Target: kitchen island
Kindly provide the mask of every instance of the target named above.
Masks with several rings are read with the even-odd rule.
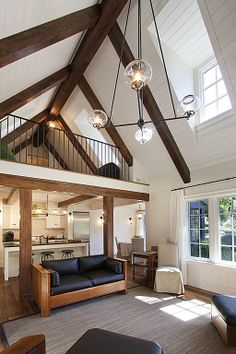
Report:
[[[70,249],[74,251],[74,257],[87,256],[89,255],[89,242],[83,242],[69,241],[60,241],[45,243],[32,243],[32,254],[33,252],[32,259],[33,263],[41,263],[41,252],[46,251],[54,251],[54,259],[62,259],[62,250]],[[4,277],[5,281],[11,277],[15,277],[19,275],[19,242],[10,242],[4,244],[3,260],[4,272]]]

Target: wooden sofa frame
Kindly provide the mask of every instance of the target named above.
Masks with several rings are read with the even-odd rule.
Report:
[[[32,264],[32,293],[33,299],[39,307],[41,312],[41,316],[45,317],[50,315],[50,310],[61,306],[78,302],[108,294],[121,291],[125,294],[127,294],[127,261],[119,258],[113,258],[122,262],[122,267],[125,280],[123,280],[109,283],[79,290],[64,293],[52,296],[50,290],[51,290],[50,281],[50,274],[48,270],[44,268],[39,264]]]
[[[42,334],[38,335],[34,335],[25,337],[19,340],[13,344],[1,351],[1,354],[26,354],[33,350],[34,349],[36,354],[44,354],[46,353],[45,348],[45,336]]]
[[[219,333],[223,339],[226,345],[230,347],[236,347],[236,327],[231,326],[226,323],[221,314],[214,304],[212,302],[212,307],[211,318],[214,325],[217,329]]]

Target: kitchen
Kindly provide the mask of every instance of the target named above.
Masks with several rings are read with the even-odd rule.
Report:
[[[68,202],[77,196],[72,193],[47,192],[39,190],[35,190],[32,194],[32,263],[40,263],[43,256],[47,253],[46,257],[57,259],[68,256],[83,256],[91,254],[103,254],[103,212],[102,197],[95,197],[89,200],[75,204]],[[19,194],[18,190],[14,190],[0,185],[0,267],[3,267],[5,280],[19,275],[19,225],[20,221],[19,208]],[[114,234],[120,242],[131,244],[132,239],[137,233],[137,215],[139,215],[140,204],[136,201],[115,198],[114,205]],[[140,207],[145,210],[145,205],[143,202]],[[114,252],[116,255],[116,247],[114,244]]]
[[[34,191],[32,198],[32,262],[39,263],[43,259],[58,259],[68,257],[89,255],[89,213],[71,212],[70,207],[62,208],[58,206],[62,201],[69,199],[74,195],[63,193],[48,193],[41,191]],[[12,190],[2,186],[0,191],[1,195],[0,206],[1,213],[0,225],[2,240],[0,257],[1,265],[4,271],[4,279],[7,280],[11,277],[19,276],[19,226],[20,222],[19,207],[19,199],[18,190]],[[82,223],[78,219],[77,214],[82,215]],[[80,234],[79,229],[84,233]]]

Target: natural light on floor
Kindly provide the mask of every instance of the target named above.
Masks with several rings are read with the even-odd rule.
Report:
[[[181,320],[185,322],[189,321],[201,316],[209,315],[211,311],[211,305],[201,301],[194,299],[192,300],[186,301],[182,301],[172,305],[167,306],[160,308],[160,310]]]
[[[135,296],[135,299],[139,300],[148,304],[154,304],[160,302],[172,300],[176,297],[172,296],[164,297],[158,298],[158,297],[142,296]]]

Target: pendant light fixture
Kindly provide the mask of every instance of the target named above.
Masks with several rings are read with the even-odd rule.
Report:
[[[144,121],[143,110],[143,91],[152,78],[152,68],[148,62],[142,59],[142,42],[141,19],[141,0],[136,0],[138,13],[137,16],[137,35],[138,39],[137,48],[137,59],[134,60],[127,65],[124,71],[124,78],[125,82],[131,89],[135,91],[137,96],[138,112],[139,117],[137,122],[118,124],[112,126],[116,127],[137,126],[139,127],[135,134],[135,138],[139,143],[144,144],[152,139],[153,130],[145,125],[152,123],[152,121]],[[153,7],[152,0],[149,0],[150,7],[153,19],[158,45],[167,83],[173,113],[173,117],[160,120],[158,124],[168,121],[172,121],[182,119],[190,119],[199,110],[201,103],[199,98],[192,94],[185,96],[179,103],[177,109],[180,116],[177,115],[170,83],[162,47],[161,41]],[[131,3],[132,0],[129,1],[123,37],[123,42],[120,55],[118,68],[113,92],[111,106],[109,115],[100,110],[94,110],[88,117],[89,124],[98,129],[103,128],[108,126],[111,120],[113,112],[119,74],[122,60],[127,29]]]

